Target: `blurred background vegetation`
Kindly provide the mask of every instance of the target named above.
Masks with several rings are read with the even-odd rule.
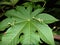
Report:
[[[32,6],[35,8],[39,8],[40,6],[39,5],[43,6],[41,7],[45,7],[45,8],[44,12],[47,13],[51,14],[51,15],[60,20],[60,0],[0,0],[0,21],[1,21],[7,17],[3,14],[6,12],[6,11],[14,8],[18,5],[22,5],[23,4],[24,5],[23,3],[28,2],[29,2],[29,4],[33,5],[31,4],[36,5],[38,6]],[[60,21],[56,22],[55,22],[51,24],[47,24],[53,29],[53,33],[59,35],[60,35]],[[60,40],[55,39],[55,41],[56,45],[60,45]],[[3,32],[1,31],[0,33],[3,33],[4,31]],[[27,5],[25,5],[25,6],[29,6]],[[1,36],[1,35],[0,34],[0,36]]]

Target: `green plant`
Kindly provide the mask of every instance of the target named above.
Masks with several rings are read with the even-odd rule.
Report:
[[[36,2],[44,2],[46,0],[29,0],[27,1]]]
[[[18,2],[20,0],[0,0],[0,8],[1,12],[0,13],[0,17],[2,17],[7,9],[14,8],[14,7]]]
[[[59,20],[57,19],[52,16],[50,14],[47,14],[47,13],[42,13],[43,12],[44,8],[42,7],[42,8],[38,8],[39,9],[33,10],[33,8],[30,6],[25,8],[24,6],[17,6],[16,9],[12,9],[7,11],[8,11],[5,13],[5,16],[7,16],[7,18],[5,19],[2,22],[0,22],[0,31],[4,31],[5,29],[8,28],[7,31],[3,34],[3,36],[2,36],[2,41],[0,41],[0,45],[16,45],[20,42],[22,43],[22,45],[30,45],[31,43],[32,45],[39,45],[39,41],[40,43],[43,43],[40,39],[42,39],[44,42],[46,42],[47,44],[50,44],[50,45],[56,45],[54,44],[54,39],[53,39],[52,29],[51,28],[49,28],[49,26],[46,24],[52,23]],[[8,28],[9,27],[9,28]]]
[[[14,6],[19,0],[2,0],[0,3],[0,5],[6,4],[4,5],[10,5]]]

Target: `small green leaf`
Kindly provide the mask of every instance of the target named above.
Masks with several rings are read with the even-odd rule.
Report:
[[[11,2],[0,2],[0,5],[4,5],[3,4],[7,5],[11,5]]]
[[[34,5],[34,3],[30,2],[26,2],[22,4],[24,7],[29,7],[29,6],[33,7]]]
[[[20,0],[10,0],[12,4],[13,5],[14,5]]]
[[[20,0],[12,0],[8,1],[4,1],[0,2],[0,5],[4,5],[2,4],[9,5],[13,5],[13,6]]]
[[[43,20],[43,22],[47,24],[52,23],[56,21],[57,21],[59,20],[49,14],[45,13],[43,13],[36,16],[37,20],[39,18]]]
[[[40,2],[38,1],[43,2],[46,0],[31,0],[29,1],[36,2]]]

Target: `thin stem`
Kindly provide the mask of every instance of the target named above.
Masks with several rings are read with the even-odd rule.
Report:
[[[44,1],[44,3],[43,7],[45,7],[46,3],[46,1]]]

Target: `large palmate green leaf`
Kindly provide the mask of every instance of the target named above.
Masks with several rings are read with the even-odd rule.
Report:
[[[44,10],[44,8],[39,8],[35,10],[35,9],[33,10],[33,8],[30,6],[25,8],[24,6],[17,6],[16,9],[12,9],[12,10],[10,10],[5,13],[5,16],[7,16],[7,18],[1,22],[0,22],[0,29],[1,31],[5,30],[6,28],[8,28],[7,31],[4,33],[4,35],[2,36],[2,41],[0,42],[0,45],[17,45],[19,42],[22,43],[22,45],[39,45],[39,43],[43,43],[40,39],[42,39],[44,42],[46,42],[47,44],[54,45],[54,39],[53,38],[52,30],[49,28],[49,26],[47,26],[47,23],[51,23],[54,22],[58,20],[52,16],[48,14],[45,13],[41,13]],[[47,19],[49,19],[47,20]],[[52,20],[54,20],[52,21]],[[9,26],[10,26],[10,27]],[[9,27],[9,28],[8,27]]]

